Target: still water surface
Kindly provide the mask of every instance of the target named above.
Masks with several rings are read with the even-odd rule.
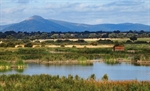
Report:
[[[97,79],[101,79],[104,74],[106,74],[108,75],[110,80],[136,80],[134,79],[141,80],[149,80],[150,82],[150,66],[135,66],[131,64],[122,63],[120,64],[114,65],[110,65],[103,63],[96,62],[92,64],[94,65],[85,66],[81,65],[49,65],[49,66],[38,64],[28,64],[28,67],[23,70],[25,71],[21,72],[18,72],[14,70],[9,71],[5,72],[0,72],[0,75],[5,74],[15,74],[15,73],[31,75],[40,74],[49,74],[53,75],[68,76],[69,74],[74,75],[72,76],[78,75],[83,78],[87,79],[91,74],[95,74],[96,78]]]

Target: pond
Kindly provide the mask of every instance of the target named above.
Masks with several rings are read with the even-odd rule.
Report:
[[[21,71],[11,70],[2,72],[1,70],[0,75],[5,74],[16,74],[14,73],[23,74],[31,75],[40,74],[48,74],[52,75],[67,76],[70,74],[74,76],[77,75],[78,75],[83,78],[86,79],[92,74],[95,74],[96,78],[97,79],[101,79],[104,74],[107,74],[110,80],[136,80],[134,79],[141,80],[150,80],[150,66],[136,66],[131,64],[121,63],[122,64],[109,65],[102,62],[94,62],[93,65],[52,65],[34,64],[28,64],[28,67]]]

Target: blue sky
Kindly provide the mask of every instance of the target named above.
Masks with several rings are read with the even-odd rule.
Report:
[[[150,0],[0,0],[0,25],[2,25],[14,23],[22,21],[34,15],[38,15],[41,16],[46,19],[52,19],[61,20],[78,23],[93,24],[112,23],[116,23],[114,24],[121,23],[139,23],[143,24],[150,25]]]

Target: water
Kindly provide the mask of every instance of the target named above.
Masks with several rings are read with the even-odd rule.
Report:
[[[134,79],[141,80],[149,80],[150,82],[150,66],[135,66],[131,64],[122,63],[120,64],[114,65],[110,65],[103,63],[96,62],[92,64],[94,65],[85,66],[81,65],[52,65],[48,66],[39,64],[28,64],[28,67],[23,70],[25,71],[21,72],[18,72],[14,70],[4,72],[0,72],[0,75],[5,74],[15,74],[15,73],[31,75],[38,74],[49,74],[53,75],[68,76],[69,74],[74,75],[72,76],[78,75],[83,78],[86,79],[92,74],[95,74],[96,78],[97,79],[101,79],[104,74],[107,74],[110,80],[136,80]]]

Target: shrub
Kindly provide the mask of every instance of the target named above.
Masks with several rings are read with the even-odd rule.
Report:
[[[97,46],[99,44],[96,42],[91,42],[90,45]]]
[[[62,43],[61,47],[65,47],[64,43],[63,45]]]
[[[7,47],[15,47],[15,44],[11,42],[9,42],[8,44],[7,42]]]
[[[32,43],[29,43],[25,44],[25,47],[32,47],[34,45]]]
[[[104,74],[102,78],[102,80],[106,80],[107,82],[108,78],[108,75],[106,74]]]
[[[7,47],[7,44],[3,43],[2,44],[1,42],[0,47]]]
[[[74,46],[73,44],[72,48],[76,48],[75,44]]]

